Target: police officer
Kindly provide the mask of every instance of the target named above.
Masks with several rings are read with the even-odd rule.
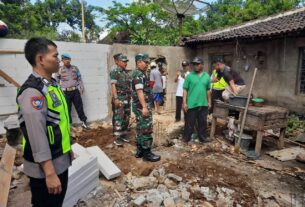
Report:
[[[213,71],[211,76],[212,90],[211,94],[212,100],[212,105],[210,109],[210,113],[214,112],[213,111],[213,107],[214,107],[215,100],[219,100],[223,101],[222,94],[225,89],[227,85],[227,84],[223,77],[219,78],[216,68],[217,67],[217,63],[214,63],[213,66]]]
[[[24,50],[26,58],[33,68],[33,72],[21,87],[17,94],[17,100],[20,126],[24,136],[23,141],[24,173],[29,177],[32,196],[32,205],[35,207],[58,207],[62,206],[67,187],[68,179],[68,168],[71,163],[71,159],[70,154],[71,150],[70,141],[70,126],[68,108],[64,95],[60,87],[57,83],[51,76],[59,70],[59,61],[56,43],[44,38],[32,38],[26,44]]]
[[[140,53],[135,56],[136,68],[133,72],[131,76],[132,84],[132,96],[133,100],[132,107],[134,113],[136,117],[137,124],[136,131],[137,150],[136,157],[138,158],[143,157],[143,160],[152,162],[159,161],[161,157],[151,152],[151,148],[153,140],[152,135],[153,130],[152,121],[153,96],[153,94],[150,88],[150,83],[149,79],[146,75],[146,71],[150,62],[149,57],[147,54]]]
[[[129,125],[130,113],[131,86],[131,82],[130,77],[126,69],[128,60],[127,57],[120,53],[115,55],[117,68],[116,68],[110,72],[110,78],[112,97],[113,121],[113,130],[115,138],[114,144],[121,146],[126,142],[130,142],[127,136],[127,130]]]
[[[56,78],[59,82],[65,95],[67,101],[69,112],[70,121],[72,124],[71,112],[72,104],[72,102],[76,110],[80,120],[82,121],[82,127],[88,130],[88,126],[86,122],[87,118],[84,112],[83,108],[83,104],[81,96],[82,95],[84,91],[84,87],[81,76],[80,71],[77,66],[71,65],[71,57],[70,55],[65,53],[66,54],[62,54],[62,58],[63,66],[61,66],[57,74],[56,73]]]

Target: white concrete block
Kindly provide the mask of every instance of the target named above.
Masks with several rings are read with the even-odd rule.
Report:
[[[86,148],[85,148],[81,145],[77,143],[75,143],[71,146],[72,148],[72,150],[76,158],[77,158],[81,156],[90,156],[90,153],[87,152]]]
[[[97,157],[98,163],[99,168],[103,175],[109,180],[114,178],[120,176],[121,172],[121,171],[110,159],[98,146],[92,146],[94,147],[90,147],[86,148],[89,153],[93,156]]]

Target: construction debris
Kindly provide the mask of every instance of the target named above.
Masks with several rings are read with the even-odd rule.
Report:
[[[300,162],[305,163],[305,153],[301,153],[297,155],[296,160]]]
[[[281,161],[285,161],[292,160],[296,159],[297,155],[301,153],[305,153],[305,149],[300,147],[290,147],[292,148],[281,149],[283,150],[278,150],[270,152],[267,152],[267,154]]]

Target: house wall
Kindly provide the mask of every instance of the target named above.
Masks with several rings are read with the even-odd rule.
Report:
[[[152,57],[156,57],[159,55],[165,56],[167,61],[168,78],[167,83],[167,98],[165,110],[175,110],[175,101],[176,83],[173,82],[176,75],[176,70],[180,68],[182,60],[191,58],[194,51],[187,48],[177,47],[168,47],[146,46],[116,44],[112,45],[76,43],[56,42],[58,48],[59,54],[68,53],[71,55],[73,64],[79,67],[83,78],[85,88],[85,92],[83,96],[84,109],[89,121],[104,119],[111,114],[111,108],[110,101],[111,99],[109,79],[109,73],[114,64],[112,56],[117,53],[121,52],[127,55],[130,60],[128,64],[128,69],[134,69],[135,65],[134,56],[140,52],[146,52]],[[32,68],[25,59],[24,54],[0,54],[0,69],[4,71],[19,83],[22,84],[31,72]],[[16,88],[12,85],[0,78],[0,114],[16,113],[17,109],[16,102]],[[0,39],[0,51],[8,50],[9,51],[23,51],[26,40],[6,39]],[[73,107],[72,112],[73,122],[80,122]]]
[[[209,71],[211,62],[209,57],[218,54],[233,54],[233,60],[232,67],[238,71],[245,80],[248,86],[246,92],[248,92],[255,66],[260,70],[258,70],[253,90],[253,95],[266,99],[269,103],[286,107],[288,107],[290,111],[301,113],[305,113],[305,94],[298,94],[298,87],[297,83],[300,64],[299,51],[300,47],[305,46],[305,42],[303,38],[290,38],[274,39],[263,41],[242,42],[236,45],[236,42],[226,43],[210,43],[198,46],[192,49],[199,55],[202,56],[207,64],[205,64],[205,70]],[[256,59],[257,53],[259,51],[265,54],[265,60],[263,65],[261,66]],[[250,66],[248,71],[244,70],[246,65]]]

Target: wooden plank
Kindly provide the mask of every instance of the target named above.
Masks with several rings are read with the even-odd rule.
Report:
[[[12,78],[2,70],[0,70],[0,76],[2,77],[8,82],[14,85],[15,87],[20,88],[20,84],[19,84]]]
[[[0,54],[24,54],[24,51],[10,50],[0,50]]]
[[[212,121],[211,129],[210,134],[210,139],[214,139],[215,132],[216,128],[217,118],[213,116]]]
[[[9,191],[10,187],[11,179],[13,168],[16,153],[16,149],[6,144],[2,158],[0,164],[0,207],[6,207],[7,205]]]
[[[256,142],[255,151],[258,156],[260,155],[261,151],[262,142],[263,136],[263,131],[258,131],[257,133]]]

